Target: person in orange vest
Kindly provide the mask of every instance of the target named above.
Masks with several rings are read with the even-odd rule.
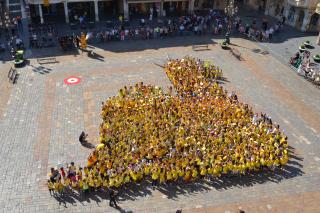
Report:
[[[86,49],[87,45],[86,37],[85,33],[82,33],[81,36],[80,40],[81,46],[82,49]]]

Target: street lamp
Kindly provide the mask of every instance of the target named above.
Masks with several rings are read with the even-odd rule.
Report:
[[[227,3],[226,7],[225,7],[224,11],[227,16],[228,20],[227,32],[225,37],[226,39],[226,41],[229,45],[230,43],[230,33],[232,26],[232,19],[234,16],[238,11],[238,7],[236,6],[235,5],[234,0],[228,0]]]

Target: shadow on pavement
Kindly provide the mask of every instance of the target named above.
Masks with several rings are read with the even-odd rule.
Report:
[[[52,70],[51,68],[47,68],[43,66],[39,65],[41,66],[37,66],[29,65],[32,67],[32,71],[36,73],[44,75],[45,74],[49,74]]]
[[[182,195],[191,195],[212,190],[225,191],[235,187],[241,188],[250,187],[259,184],[263,184],[269,182],[279,183],[284,180],[294,178],[298,176],[301,176],[305,173],[301,170],[304,166],[300,163],[304,159],[295,155],[294,148],[290,147],[289,148],[290,159],[286,166],[272,170],[266,168],[256,172],[251,172],[250,174],[240,175],[224,175],[218,178],[206,179],[199,179],[195,181],[187,183],[183,182],[174,182],[165,184],[161,184],[156,187],[156,189],[169,199],[176,200]],[[98,205],[105,200],[104,202],[108,202],[109,196],[108,190],[100,189],[91,191],[86,195],[78,191],[70,190],[70,189],[62,195],[56,195],[52,196],[62,205],[67,208],[67,203],[73,205],[78,202],[85,206],[85,202],[89,203],[94,202]],[[145,197],[151,195],[154,188],[152,188],[150,180],[142,180],[144,181],[128,184],[123,186],[118,189],[119,194],[117,198],[118,201],[122,201],[129,200],[133,201],[140,197]],[[122,208],[120,212],[125,212]]]
[[[89,149],[92,149],[96,147],[92,144],[88,142],[82,142],[81,145]]]
[[[103,56],[98,54],[92,50],[84,50],[84,52],[87,52],[87,55],[89,58],[101,61],[104,61],[104,57]]]
[[[155,49],[197,45],[216,44],[212,39],[223,39],[225,32],[221,35],[212,35],[210,30],[206,35],[202,36],[189,35],[181,36],[174,35],[174,36],[162,39],[143,40],[117,41],[111,41],[102,43],[96,40],[88,42],[88,47],[95,48],[100,48],[104,50],[116,53],[120,53],[134,51],[142,51],[148,49]],[[258,11],[249,10],[245,7],[240,10],[238,15],[241,17],[243,25],[251,24],[254,18],[256,19],[258,28],[260,29],[262,24],[262,19],[268,20],[269,26],[276,24],[279,21],[273,17],[265,15]],[[283,29],[278,33],[274,35],[270,43],[283,43],[293,38],[297,38],[311,36],[317,36],[317,33],[309,33],[301,32],[294,28],[286,24]],[[51,47],[39,49],[30,49],[31,51],[30,58],[46,57],[50,57],[68,55],[78,55],[79,51],[75,49],[71,51],[63,52],[57,43],[55,47]],[[72,30],[69,25],[60,22],[51,24],[57,30],[58,36],[69,35],[80,35],[81,29]],[[107,30],[107,23],[102,21],[92,29],[81,30],[86,32],[93,32],[93,34]],[[134,24],[135,22],[139,23],[139,19],[135,20],[133,19],[130,23],[130,28],[134,29],[139,27],[139,24]],[[233,32],[230,38],[248,38],[237,33]],[[150,23],[150,26],[158,26],[159,24]],[[119,27],[121,23],[115,24],[114,27]],[[270,42],[257,42],[263,44],[267,44]],[[97,60],[104,60],[100,57],[96,57]],[[10,60],[6,57],[3,57],[3,60]]]
[[[95,49],[99,48],[103,50],[115,53],[134,52],[148,50],[157,50],[163,48],[185,47],[190,46],[205,45],[209,45],[209,48],[205,51],[209,51],[211,50],[210,46],[217,44],[216,39],[224,39],[224,35],[217,35],[205,34],[207,35],[197,36],[193,35],[189,36],[175,36],[162,39],[142,40],[111,41],[102,43],[98,42],[94,42],[90,43],[90,49]],[[71,55],[77,56],[81,53],[76,49],[68,51],[62,51],[59,46],[55,46],[55,47],[39,49],[32,49],[32,54],[30,54],[29,59],[36,58],[47,57],[51,57]],[[314,34],[298,32],[294,29],[290,29],[292,27],[286,26],[285,29],[289,28],[293,33],[287,33],[286,30],[283,31],[278,34],[274,35],[273,40],[269,43],[282,43],[292,38],[303,37],[312,35]],[[242,38],[246,39],[246,37],[238,34],[231,35],[231,43],[233,38]],[[103,61],[103,57],[100,55],[88,56],[91,58]],[[7,57],[3,57],[3,60],[11,60]],[[243,48],[247,48],[246,47],[233,44],[234,46],[238,46]],[[264,42],[260,44],[269,44]]]

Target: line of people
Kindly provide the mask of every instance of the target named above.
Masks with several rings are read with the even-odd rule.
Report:
[[[269,24],[269,22],[265,19],[262,20],[262,22],[261,26],[257,26],[257,19],[255,18],[253,19],[251,24],[247,23],[245,24],[244,25],[239,17],[237,17],[234,23],[234,31],[241,34],[246,36],[247,37],[256,41],[263,42],[273,41],[272,40],[274,35],[280,32],[283,28],[285,22],[285,18],[283,17],[275,24]]]
[[[58,169],[56,168],[51,168],[48,177],[49,177],[48,182],[48,186],[49,192],[51,196],[60,196],[66,193],[71,193],[75,190],[79,190],[81,194],[85,196],[90,192],[88,191],[93,191],[100,188],[101,184],[97,182],[87,181],[89,171],[87,167],[84,167],[84,169],[75,166],[74,162],[71,162],[70,165],[66,165],[67,170],[63,166]],[[109,205],[117,208],[119,207],[117,203],[116,199],[118,192],[112,189],[109,189]]]

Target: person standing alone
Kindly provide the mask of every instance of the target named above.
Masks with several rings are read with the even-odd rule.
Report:
[[[109,193],[109,197],[110,201],[109,202],[109,206],[115,207],[118,208],[118,206],[116,200],[117,193],[112,189],[111,189]]]

